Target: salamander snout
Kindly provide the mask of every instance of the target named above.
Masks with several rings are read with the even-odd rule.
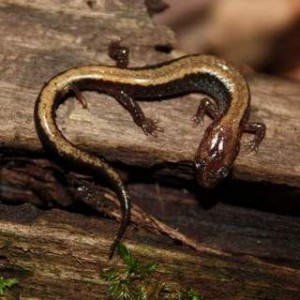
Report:
[[[211,188],[215,186],[228,175],[232,167],[234,161],[238,153],[239,147],[239,133],[235,134],[234,135],[231,127],[226,127],[221,124],[211,124],[206,131],[195,156],[194,166],[195,168],[195,174],[198,182],[202,187]]]
[[[211,161],[208,161],[204,159],[196,161],[195,162],[194,166],[195,168],[195,173],[198,183],[202,186],[206,188],[212,188],[214,187],[227,176],[230,170],[230,168],[225,166],[214,166]]]

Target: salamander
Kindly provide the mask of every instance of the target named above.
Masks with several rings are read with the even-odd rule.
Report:
[[[196,178],[199,184],[207,188],[213,187],[227,176],[238,154],[240,146],[240,140],[243,132],[255,133],[255,137],[251,144],[251,149],[255,151],[265,135],[265,125],[261,123],[248,123],[250,107],[250,94],[248,84],[242,75],[229,63],[213,56],[203,55],[189,55],[157,65],[140,68],[128,68],[100,65],[94,65],[75,67],[65,71],[55,76],[44,85],[36,102],[35,111],[35,121],[38,134],[45,147],[52,150],[56,155],[71,163],[84,168],[94,174],[100,173],[105,176],[115,189],[122,208],[122,221],[115,240],[111,247],[109,256],[112,257],[115,249],[123,235],[130,218],[130,197],[126,187],[120,176],[105,160],[78,148],[65,138],[57,126],[55,119],[55,112],[59,104],[73,92],[86,108],[86,102],[79,92],[83,90],[95,90],[113,97],[130,112],[135,123],[142,128],[145,134],[155,136],[159,128],[155,121],[146,117],[138,104],[137,100],[161,100],[190,93],[200,92],[212,97],[202,99],[196,113],[192,118],[195,125],[199,125],[205,113],[209,115],[213,120],[206,130],[195,155],[194,165]]]

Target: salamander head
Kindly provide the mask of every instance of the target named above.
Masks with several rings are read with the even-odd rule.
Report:
[[[196,153],[195,160],[195,174],[198,182],[202,187],[211,188],[215,186],[223,179],[227,176],[231,169],[239,150],[239,146],[240,132],[234,132],[233,128],[229,126],[224,126],[212,123],[207,129]]]

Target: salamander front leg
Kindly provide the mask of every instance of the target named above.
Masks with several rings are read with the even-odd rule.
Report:
[[[194,122],[194,127],[195,127],[202,123],[205,114],[207,114],[210,118],[214,119],[218,117],[219,116],[219,112],[218,111],[214,101],[209,98],[204,98],[201,100],[196,113],[192,118],[193,124]]]
[[[250,152],[251,151],[257,151],[259,145],[264,138],[265,136],[266,128],[265,124],[261,123],[244,123],[242,126],[243,131],[249,133],[255,134],[254,140],[249,143]]]

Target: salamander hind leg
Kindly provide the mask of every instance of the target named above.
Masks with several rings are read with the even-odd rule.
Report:
[[[119,91],[121,92],[114,92],[113,95],[123,107],[129,111],[135,123],[140,127],[141,127],[146,135],[151,135],[155,137],[157,137],[157,132],[161,132],[164,130],[157,125],[157,121],[146,117],[144,113],[138,103],[131,97],[123,91]]]
[[[86,98],[85,98],[79,89],[75,84],[71,84],[73,85],[70,85],[69,89],[73,92],[76,98],[81,104],[84,109],[87,109],[88,106]]]
[[[258,147],[264,138],[265,136],[266,128],[265,124],[261,123],[255,123],[257,122],[253,123],[244,123],[242,126],[243,131],[249,133],[255,134],[255,136],[253,140],[249,143],[249,147],[250,151],[255,151],[255,153],[258,149]]]
[[[192,118],[191,120],[193,121],[195,127],[202,123],[205,114],[207,114],[210,118],[214,119],[218,117],[219,115],[219,113],[216,106],[214,101],[209,98],[206,97],[201,100],[196,113]]]

